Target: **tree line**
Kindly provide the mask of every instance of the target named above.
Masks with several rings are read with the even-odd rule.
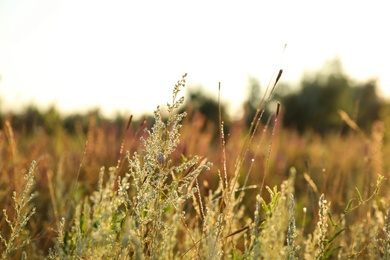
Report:
[[[298,86],[293,87],[282,81],[276,88],[271,101],[279,101],[282,105],[282,111],[283,126],[297,131],[302,134],[308,131],[313,131],[323,135],[329,133],[337,131],[345,132],[349,129],[340,116],[340,110],[347,114],[363,131],[369,131],[373,122],[380,119],[390,122],[390,117],[387,112],[390,111],[390,104],[378,92],[377,81],[369,80],[365,82],[357,82],[350,78],[343,70],[340,60],[335,59],[324,64],[323,68],[316,72],[307,73],[302,77]],[[90,115],[96,116],[98,124],[106,122],[122,127],[126,124],[127,119],[119,115],[113,119],[105,119],[98,110],[91,111],[84,114],[75,114],[62,118],[59,112],[53,107],[45,111],[41,111],[33,106],[28,106],[23,113],[11,116],[0,114],[0,124],[3,125],[5,118],[9,117],[14,128],[20,129],[29,134],[37,127],[42,127],[49,133],[53,133],[58,125],[70,132],[76,131],[76,127],[87,128]],[[218,104],[217,99],[209,96],[198,90],[189,89],[184,109],[201,113],[207,121],[219,125],[219,109],[221,105],[222,117],[227,128],[232,120],[229,117],[225,104]],[[247,99],[243,102],[244,120],[248,129],[257,110],[261,104],[265,90],[256,78],[249,78],[248,83]],[[273,114],[266,108],[263,118],[264,122]],[[151,118],[148,114],[141,118]]]

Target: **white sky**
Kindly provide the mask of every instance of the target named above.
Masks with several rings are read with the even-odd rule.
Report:
[[[389,10],[387,1],[282,1],[158,1],[10,0],[0,0],[0,106],[2,110],[18,110],[30,102],[45,107],[53,103],[64,112],[73,112],[100,106],[105,113],[116,111],[138,113],[142,111],[152,112],[158,104],[164,104],[171,99],[172,88],[183,73],[188,72],[187,85],[201,84],[216,95],[219,81],[222,87],[221,96],[235,108],[245,95],[249,75],[258,78],[264,88],[268,84],[273,72],[281,66],[284,70],[283,79],[288,82],[297,82],[305,70],[318,70],[326,60],[339,56],[347,74],[356,79],[378,78],[380,86],[386,95],[390,95],[390,38],[387,32],[390,24]],[[286,43],[287,47],[282,59],[283,48]]]

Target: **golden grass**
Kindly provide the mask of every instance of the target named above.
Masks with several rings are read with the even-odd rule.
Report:
[[[387,181],[377,197],[370,197],[377,192],[378,175],[389,176],[390,165],[384,158],[390,157],[390,145],[384,142],[385,126],[381,121],[375,123],[370,134],[364,135],[346,114],[340,113],[352,130],[346,135],[330,134],[324,137],[313,133],[308,133],[302,136],[292,130],[283,129],[280,123],[284,110],[278,106],[277,113],[267,125],[262,125],[259,119],[261,109],[250,130],[246,129],[243,120],[233,122],[227,132],[222,132],[218,140],[213,139],[214,128],[222,128],[209,122],[194,110],[181,122],[180,141],[169,155],[171,165],[181,165],[195,155],[201,155],[200,166],[207,160],[214,163],[210,170],[202,173],[190,183],[198,192],[194,192],[190,205],[180,201],[180,209],[187,212],[187,216],[171,215],[177,219],[177,233],[170,241],[175,244],[182,240],[184,245],[164,245],[170,257],[194,258],[239,256],[243,257],[268,256],[283,250],[290,259],[296,257],[323,256],[332,249],[317,239],[336,238],[334,244],[341,247],[331,256],[352,257],[385,256],[386,242],[389,236],[386,232],[387,210],[390,205],[387,199]],[[49,248],[56,250],[65,241],[57,241],[75,230],[74,216],[83,216],[83,211],[89,210],[88,197],[96,193],[96,186],[111,196],[120,188],[115,180],[127,178],[128,169],[125,151],[141,153],[140,136],[146,139],[149,135],[143,129],[151,127],[151,122],[132,122],[120,129],[106,122],[99,124],[95,115],[91,115],[87,131],[80,129],[74,134],[69,134],[59,125],[51,136],[42,128],[36,129],[33,135],[24,135],[12,128],[10,120],[5,120],[0,135],[1,174],[0,185],[0,203],[12,221],[13,201],[10,195],[14,190],[18,195],[23,192],[24,176],[28,171],[31,161],[37,160],[34,189],[39,195],[31,201],[36,211],[17,240],[22,244],[24,239],[31,237],[30,243],[8,255],[17,258],[25,253],[32,258],[41,258],[49,254]],[[133,246],[127,255],[157,258],[150,252],[158,252],[157,237],[151,237],[147,230],[161,230],[155,224],[145,223],[143,231],[147,241],[133,239],[135,235],[130,239]],[[168,143],[157,149],[163,149],[156,165],[158,172],[167,170]],[[1,236],[5,238],[12,234],[5,215],[0,215]],[[161,189],[158,199],[162,201],[171,195],[171,190],[164,190],[157,181],[149,184]],[[115,178],[104,176],[103,166],[113,172]],[[167,141],[165,136],[173,127],[160,134],[162,142]],[[294,180],[288,178],[294,166]],[[162,215],[155,218],[161,222],[166,220]],[[149,177],[145,177],[140,183],[149,182]],[[1,243],[0,252],[8,247]],[[282,186],[279,190],[264,188]],[[271,247],[262,246],[267,241]],[[363,227],[371,227],[369,232]],[[143,245],[148,249],[140,250]],[[352,210],[354,214],[345,214]]]

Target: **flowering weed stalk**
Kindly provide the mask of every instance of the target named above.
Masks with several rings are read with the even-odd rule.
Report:
[[[3,251],[1,255],[2,259],[9,259],[15,251],[26,246],[30,241],[29,231],[25,229],[27,224],[30,219],[35,213],[35,207],[31,207],[30,204],[31,200],[36,196],[36,193],[32,193],[32,189],[34,184],[34,177],[33,173],[37,163],[33,161],[29,169],[28,173],[24,176],[25,184],[20,195],[14,192],[12,197],[14,204],[14,217],[10,219],[7,213],[6,209],[3,209],[5,220],[11,230],[10,237],[3,237],[0,233],[0,240],[3,245],[2,249]]]

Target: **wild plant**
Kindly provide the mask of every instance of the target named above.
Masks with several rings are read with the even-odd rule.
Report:
[[[383,237],[379,239],[379,231],[377,231],[377,232],[374,239],[374,244],[376,252],[376,258],[379,259],[390,259],[390,209],[388,209],[384,221],[384,226],[382,231],[383,233]]]
[[[151,130],[145,129],[147,139],[141,138],[142,148],[141,154],[136,152],[132,155],[128,151],[127,156],[129,171],[124,177],[117,180],[117,189],[115,189],[116,167],[110,168],[109,178],[105,186],[103,184],[104,168],[101,169],[99,180],[98,190],[92,195],[90,199],[86,198],[83,203],[77,205],[72,230],[60,230],[56,245],[51,254],[52,258],[67,256],[97,258],[129,257],[155,259],[160,258],[172,258],[178,245],[177,234],[181,223],[185,223],[185,202],[199,192],[199,188],[194,185],[199,174],[212,165],[205,160],[200,161],[198,156],[187,158],[183,156],[179,165],[175,165],[170,157],[179,143],[181,122],[187,113],[174,113],[184,103],[184,97],[177,98],[179,92],[185,85],[185,74],[174,87],[172,103],[167,105],[168,116],[165,121],[159,106],[154,113],[155,122]]]
[[[185,86],[186,73],[179,82],[174,86],[172,104],[167,103],[168,117],[164,123],[159,106],[154,113],[155,122],[151,130],[146,129],[148,139],[141,139],[143,150],[141,155],[136,153],[131,157],[128,153],[129,169],[129,177],[133,180],[132,185],[134,192],[129,204],[132,223],[137,237],[145,255],[153,259],[163,255],[171,258],[175,247],[179,221],[184,221],[185,215],[184,206],[186,201],[199,191],[194,184],[200,172],[212,166],[205,159],[199,162],[200,158],[196,156],[189,159],[183,156],[179,165],[175,166],[170,156],[175,150],[179,142],[181,122],[186,115],[185,111],[176,115],[175,111],[184,103],[184,97],[176,99],[180,89]]]
[[[305,259],[327,259],[339,252],[339,254],[349,258],[358,256],[361,252],[352,254],[347,254],[343,253],[344,249],[342,245],[344,241],[340,241],[337,246],[336,240],[341,240],[343,239],[341,235],[346,231],[346,216],[369,202],[378,194],[379,190],[385,179],[383,176],[379,175],[373,193],[366,199],[363,198],[358,188],[356,190],[357,198],[350,199],[341,215],[337,221],[331,212],[330,207],[330,203],[325,199],[325,195],[321,194],[319,201],[318,221],[315,229],[313,233],[308,235],[308,237],[305,242],[305,251],[304,255]],[[356,199],[358,203],[355,203]],[[336,246],[332,245],[336,244]]]
[[[295,259],[299,246],[294,245],[297,234],[295,223],[294,198],[293,198],[295,174],[295,170],[291,169],[291,174],[288,180],[283,182],[279,192],[277,186],[272,189],[267,186],[266,188],[270,196],[270,201],[268,204],[259,194],[257,198],[257,204],[253,222],[250,226],[249,230],[251,237],[250,245],[245,252],[245,256],[251,259],[267,259],[276,257],[278,259]],[[260,219],[260,210],[264,211],[265,219]]]
[[[4,237],[0,232],[0,240],[2,244],[0,248],[2,251],[1,255],[2,259],[8,259],[13,256],[14,252],[26,246],[30,241],[29,231],[26,228],[27,224],[31,217],[35,214],[36,208],[31,206],[31,202],[37,194],[32,192],[34,184],[34,171],[37,163],[34,160],[31,164],[27,174],[24,177],[25,183],[20,194],[17,194],[14,190],[12,197],[14,205],[13,207],[14,211],[14,215],[11,219],[8,214],[6,209],[3,209],[4,218],[10,229],[9,237]],[[24,257],[27,255],[23,252],[22,256]]]

